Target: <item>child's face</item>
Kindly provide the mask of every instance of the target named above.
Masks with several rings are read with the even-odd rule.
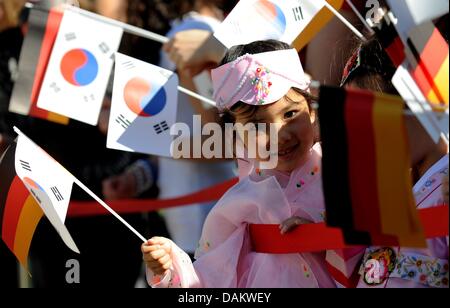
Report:
[[[315,113],[310,111],[307,101],[304,96],[292,89],[286,94],[286,96],[275,103],[258,108],[258,110],[251,118],[238,115],[236,115],[236,122],[245,125],[249,123],[253,123],[276,124],[278,131],[278,153],[271,154],[278,154],[278,162],[276,170],[289,173],[303,164],[307,161],[309,152],[314,143],[314,133]],[[258,136],[256,142],[258,148],[270,149],[270,129],[264,132],[258,132]],[[249,148],[248,138],[244,138],[245,147]],[[261,157],[256,159],[262,161]]]

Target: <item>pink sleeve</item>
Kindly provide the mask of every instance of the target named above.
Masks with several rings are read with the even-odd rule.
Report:
[[[157,288],[168,288],[172,287],[193,288],[236,288],[239,281],[239,262],[250,251],[250,243],[248,239],[248,225],[244,222],[249,214],[245,213],[257,213],[257,209],[251,206],[252,202],[244,193],[239,193],[239,185],[238,189],[233,188],[221,199],[208,216],[205,222],[200,242],[196,254],[196,260],[193,264],[188,255],[173,243],[172,256],[173,267],[165,275],[156,277],[151,273],[147,273],[147,279],[150,286]]]
[[[189,256],[174,243],[172,241],[172,260],[173,264],[171,269],[167,271],[164,275],[154,275],[147,267],[147,280],[149,285],[153,288],[198,288],[202,287],[192,262]]]
[[[216,225],[219,228],[212,228],[211,224],[206,224],[206,229],[210,232],[204,232],[199,250],[197,252],[198,260],[193,264],[188,255],[172,242],[172,257],[173,267],[162,276],[153,275],[151,271],[147,269],[147,281],[152,288],[236,288],[239,280],[238,273],[239,260],[249,249],[249,243],[244,242],[248,228],[245,224],[231,231],[230,228],[226,228],[232,233],[222,232],[216,232],[219,230],[224,231],[226,225],[225,221],[221,221],[221,223]],[[218,220],[212,220],[218,223]]]

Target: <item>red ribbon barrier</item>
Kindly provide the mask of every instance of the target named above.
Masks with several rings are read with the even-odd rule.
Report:
[[[238,179],[236,178],[206,189],[193,194],[176,198],[163,200],[153,199],[155,200],[126,200],[110,201],[106,203],[119,214],[127,214],[151,212],[173,207],[183,206],[200,203],[214,202],[218,200],[233,186],[238,183]],[[109,212],[96,202],[82,202],[74,201],[69,204],[68,217],[90,217],[94,216],[109,215]]]
[[[300,226],[290,233],[281,236],[278,225],[250,225],[250,236],[252,243],[253,251],[260,253],[283,254],[306,252],[315,252],[348,248],[353,248],[346,245],[340,228],[328,228],[324,222],[319,224],[309,224]],[[449,207],[447,205],[419,210],[419,215],[424,228],[426,238],[443,237],[449,235]],[[382,243],[386,246],[398,246],[398,242],[393,241],[392,243]]]
[[[325,223],[301,225],[293,231],[282,236],[278,225],[250,225],[249,228],[253,251],[261,253],[284,254],[306,252],[317,252],[327,250],[333,250],[349,248],[345,243],[342,231],[338,228],[327,227]],[[120,214],[131,214],[151,212],[173,207],[185,206],[193,204],[217,201],[232,187],[239,182],[236,178],[187,196],[163,200],[124,200],[107,202],[110,207]],[[426,239],[448,236],[449,232],[449,205],[435,207],[419,210],[419,216],[423,225]],[[75,201],[70,204],[68,215],[71,218],[109,215],[109,212],[96,202],[79,202]],[[390,246],[396,246],[400,244],[394,240],[390,243],[384,241],[381,245]]]

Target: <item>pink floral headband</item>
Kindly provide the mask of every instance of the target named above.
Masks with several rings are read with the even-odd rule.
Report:
[[[281,99],[293,86],[302,90],[308,90],[311,81],[305,75],[296,49],[290,49],[263,53],[252,55],[248,54],[241,57],[212,71],[212,75],[214,90],[214,98],[220,111],[229,110],[232,106],[241,101],[250,105],[264,105],[271,104]]]

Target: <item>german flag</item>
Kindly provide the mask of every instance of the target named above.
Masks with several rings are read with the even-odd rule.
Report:
[[[432,103],[435,110],[440,111],[445,110],[449,104],[449,47],[442,35],[432,22],[427,22],[412,30],[408,39],[408,48],[407,55],[412,67],[412,75],[425,97]]]
[[[41,8],[31,9],[28,25],[28,29],[23,46],[19,64],[19,79],[17,80],[14,88],[9,110],[13,112],[38,118],[65,125],[69,123],[69,118],[41,109],[37,107],[37,102],[42,84],[51,54],[63,15],[61,11],[53,9],[49,12]]]
[[[299,51],[303,49],[307,45],[308,45],[315,36],[333,19],[334,15],[328,8],[324,7],[312,20],[308,25],[296,39],[292,44],[295,49]],[[337,10],[340,10],[344,4],[344,0],[324,0],[326,1]]]
[[[322,165],[323,178],[328,180],[323,182],[327,209],[326,220],[328,225],[332,227],[338,227],[342,229],[345,241],[350,245],[371,245],[372,243],[369,235],[365,232],[357,232],[353,220],[353,212],[350,191],[348,186],[349,178],[348,170],[349,166],[348,161],[348,150],[345,126],[342,121],[345,116],[345,91],[329,91],[324,88],[320,90],[319,113],[321,128],[322,148],[323,152]],[[330,105],[324,102],[332,102]],[[332,156],[327,154],[332,152]],[[339,161],[338,165],[335,161]]]
[[[406,58],[405,51],[405,47],[400,37],[390,14],[386,14],[379,24],[374,29],[378,39],[386,52],[389,56],[396,68],[398,67],[403,63]]]
[[[44,215],[42,210],[18,176],[15,171],[15,156],[16,144],[14,143],[7,151],[0,160],[0,231],[1,237],[7,246],[14,254],[24,268],[28,270],[28,255],[33,236],[39,222]]]
[[[404,102],[398,97],[384,95],[366,91],[353,91],[340,88],[322,87],[320,91],[319,113],[323,151],[323,183],[327,212],[327,225],[342,228],[344,232],[368,232],[372,245],[382,245],[387,242],[392,242],[392,236],[397,237],[403,246],[414,247],[423,247],[425,243],[412,192],[412,182],[409,171],[410,163],[406,132],[404,127],[403,114]],[[367,244],[362,240],[359,244]]]
[[[47,111],[37,107],[38,100],[40,91],[53,48],[63,16],[62,12],[56,9],[52,9],[49,13],[46,26],[45,33],[43,38],[37,67],[31,95],[31,104],[30,115],[34,117],[45,119],[54,122],[62,124],[69,124],[69,118]]]

